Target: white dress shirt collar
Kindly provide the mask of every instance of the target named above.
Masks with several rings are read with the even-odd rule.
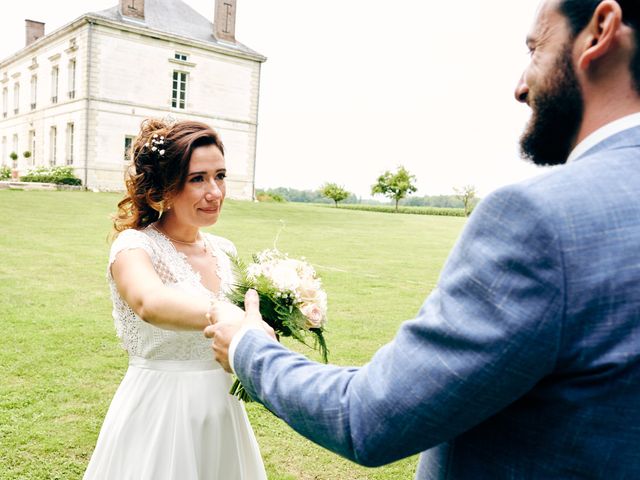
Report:
[[[586,137],[573,149],[568,158],[566,163],[570,163],[591,149],[591,148],[607,138],[615,134],[630,128],[640,125],[640,112],[631,114],[611,122],[601,127]]]

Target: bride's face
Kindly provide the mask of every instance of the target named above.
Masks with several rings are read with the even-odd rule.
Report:
[[[189,169],[185,185],[181,192],[173,199],[171,211],[181,223],[199,227],[212,225],[217,222],[226,193],[226,187],[225,183],[226,171],[225,160],[219,148],[214,145],[207,145],[196,148],[192,153],[189,165]]]

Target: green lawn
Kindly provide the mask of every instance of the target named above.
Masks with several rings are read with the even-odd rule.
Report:
[[[81,479],[94,446],[105,412],[127,366],[126,355],[118,346],[111,317],[111,306],[105,274],[109,245],[110,215],[121,195],[80,192],[34,192],[2,190],[0,198],[0,479]],[[256,203],[227,201],[220,224],[209,230],[234,241],[242,257],[271,246],[282,225],[277,247],[293,256],[304,256],[317,267],[329,296],[329,320],[327,336],[332,364],[362,365],[393,336],[402,321],[412,317],[435,284],[437,276],[466,219],[462,218],[372,213],[298,204]],[[293,480],[412,479],[416,457],[377,469],[363,468],[327,452],[304,439],[257,404],[247,406],[271,480]]]

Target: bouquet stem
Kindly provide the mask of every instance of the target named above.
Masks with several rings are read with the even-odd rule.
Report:
[[[241,383],[237,377],[236,377],[232,386],[229,393],[232,395],[234,395],[246,403],[254,401],[248,394]]]

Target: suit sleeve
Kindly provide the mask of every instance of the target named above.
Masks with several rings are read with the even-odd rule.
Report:
[[[452,438],[476,425],[519,398],[554,368],[561,340],[564,309],[564,280],[559,242],[542,199],[531,198],[519,187],[509,187],[490,195],[477,207],[447,261],[436,288],[426,300],[415,319],[403,323],[393,341],[380,349],[368,364],[358,369],[318,364],[288,350],[258,331],[248,331],[237,347],[234,360],[236,372],[249,394],[306,437],[326,448],[363,465],[374,466],[385,464],[427,449]]]

